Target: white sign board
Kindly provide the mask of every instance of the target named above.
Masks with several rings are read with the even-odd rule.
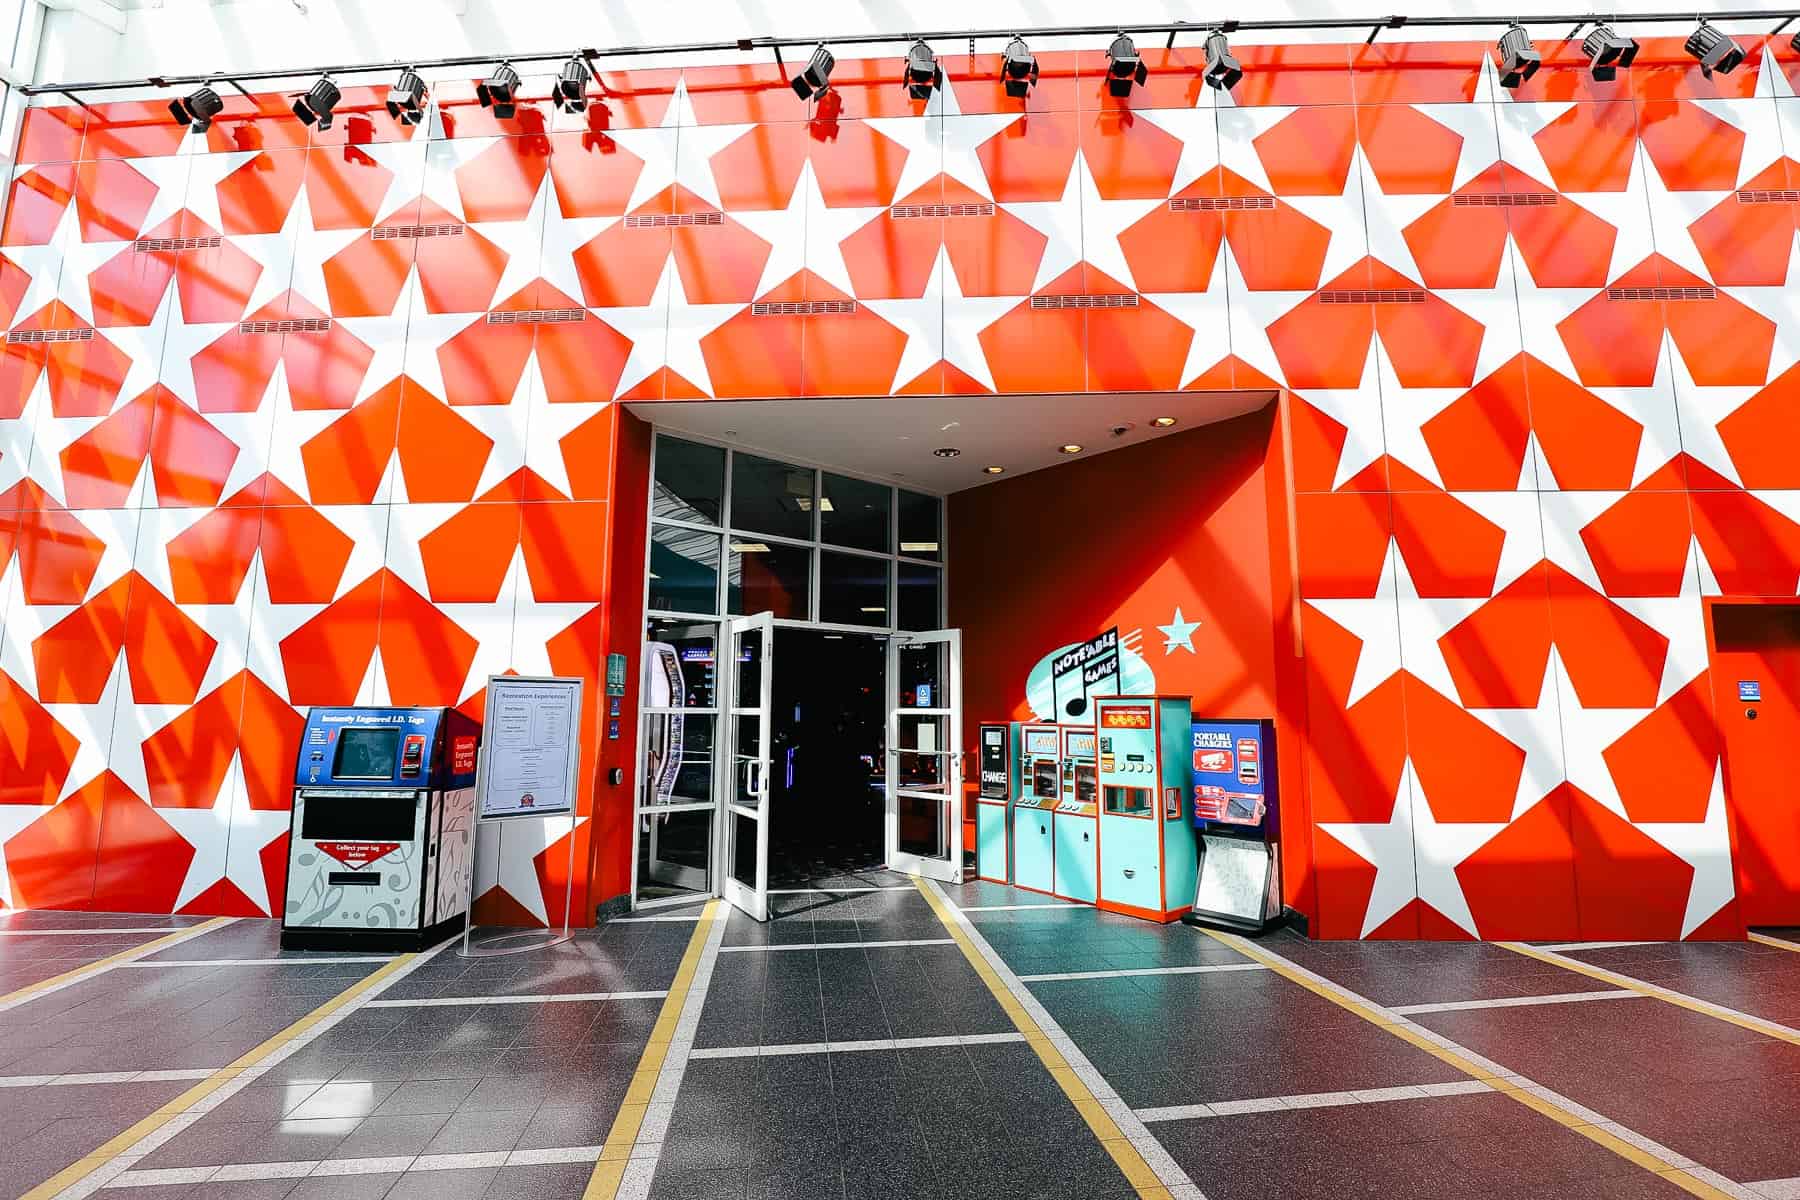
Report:
[[[580,678],[489,676],[477,812],[480,820],[525,816],[565,815],[574,811],[577,789],[583,684]]]
[[[1245,921],[1258,922],[1267,919],[1266,904],[1269,890],[1271,860],[1268,847],[1263,841],[1204,835],[1204,847],[1194,908],[1199,913],[1212,913]]]

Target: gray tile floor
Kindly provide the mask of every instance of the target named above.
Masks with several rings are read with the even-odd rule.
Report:
[[[582,1196],[608,1139],[692,940],[716,932],[687,1035],[678,1033],[655,1097],[619,1194],[636,1200],[1149,1197],[1632,1197],[1686,1194],[1673,1182],[1529,1107],[1280,971],[1192,928],[1154,926],[1076,906],[1040,907],[1046,898],[985,883],[946,888],[943,919],[912,882],[878,871],[831,883],[866,890],[780,894],[766,926],[732,913],[721,929],[688,921],[617,921],[550,950],[470,961],[446,950],[411,963],[269,1063],[254,1068],[115,1167],[101,1200],[293,1197],[481,1198]],[[1800,1198],[1800,953],[1758,944],[1568,948],[1564,956],[1777,1024],[1753,1028],[1637,994],[1580,1002],[1624,987],[1493,945],[1313,943],[1282,933],[1257,944],[1295,968],[1407,1013],[1418,1037],[1441,1037],[1554,1094],[1565,1107],[1659,1146],[1732,1196]],[[282,954],[270,923],[238,921],[0,1011],[0,1196],[26,1192],[382,967],[387,956]],[[0,996],[194,924],[187,919],[0,913]],[[1069,1072],[1055,1075],[953,938],[964,929],[1052,1042]],[[1099,1133],[1114,1116],[1159,1179],[1135,1187]],[[77,935],[7,936],[39,928],[98,930]]]

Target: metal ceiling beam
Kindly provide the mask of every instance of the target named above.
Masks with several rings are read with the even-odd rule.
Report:
[[[1181,31],[1205,33],[1215,30],[1244,33],[1322,30],[1370,31],[1370,27],[1504,29],[1515,23],[1515,18],[1433,15],[1380,18],[1361,17],[1112,24],[1046,27],[1022,31],[1014,28],[911,31],[837,36],[754,37],[701,42],[595,48],[581,52],[591,60],[694,55],[723,51],[779,50],[788,47],[904,44],[913,41],[992,41],[1001,46],[1021,31],[1036,38],[1109,37],[1117,34],[1166,35]],[[329,75],[341,76],[391,73],[407,66],[422,71],[467,67],[486,67],[501,59],[516,64],[566,61],[571,51],[565,47],[544,52],[475,54],[378,62],[309,64],[273,69],[228,72],[233,79],[248,82]],[[1650,12],[1556,13],[1517,16],[1517,24],[1560,26],[1606,22],[1616,24],[1693,24],[1697,18],[1691,13]],[[19,89],[30,95],[69,91],[96,92],[198,84],[220,77],[222,71],[150,78],[50,82]],[[1800,9],[1736,9],[1704,14],[1711,23],[1800,19]],[[108,9],[118,16],[123,29],[123,15],[102,0],[38,0],[48,6],[87,12]]]

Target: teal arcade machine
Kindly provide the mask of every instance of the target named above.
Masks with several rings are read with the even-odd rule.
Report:
[[[1054,811],[1061,798],[1061,761],[1060,730],[1055,724],[1027,724],[1016,726],[1019,739],[1019,767],[1012,813],[1012,883],[1018,887],[1050,894],[1055,892]]]
[[[1098,753],[1098,781],[1100,792],[1098,906],[1105,910],[1164,923],[1180,919],[1191,907],[1195,896],[1197,861],[1195,838],[1190,823],[1192,722],[1190,698],[1158,696],[1110,697],[1094,697]]]
[[[1054,894],[1061,898],[1093,905],[1097,899],[1098,829],[1099,800],[1096,729],[1091,725],[1064,725],[1060,728],[1062,755],[1062,783],[1060,797],[1051,821],[1054,834]]]
[[[1010,882],[1009,830],[1017,753],[1018,724],[985,723],[978,727],[979,781],[976,802],[976,874],[981,879],[1002,884]]]

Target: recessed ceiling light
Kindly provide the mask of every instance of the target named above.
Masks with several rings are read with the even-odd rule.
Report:
[[[1074,443],[1067,443],[1059,447],[1059,452],[1066,455],[1071,455],[1080,453],[1084,448],[1082,445]]]
[[[769,552],[768,545],[758,542],[733,542],[729,545],[731,550],[741,553],[762,553]]]
[[[723,435],[726,437],[735,437],[739,436],[738,431],[729,429],[723,431]]]
[[[1177,422],[1176,418],[1168,416],[1163,416],[1152,419],[1152,426],[1159,428],[1166,428],[1174,426]]]
[[[961,452],[959,448],[953,447],[943,447],[934,450],[933,454],[938,457],[947,459],[951,459],[960,456]]]
[[[864,606],[859,610],[864,613],[885,613],[887,609],[883,606]]]
[[[936,541],[903,542],[901,542],[901,553],[925,553],[936,552],[939,547]]]
[[[984,473],[990,475],[998,475],[1004,472],[1005,467],[997,465],[990,465],[983,468]]]

